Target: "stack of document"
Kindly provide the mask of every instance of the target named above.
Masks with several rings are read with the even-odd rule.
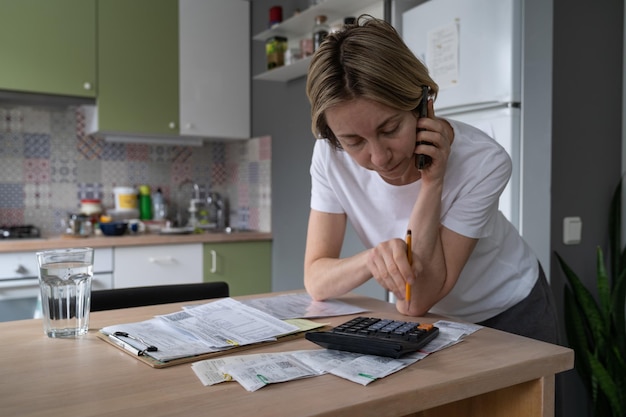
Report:
[[[203,385],[207,386],[229,381],[235,381],[248,391],[252,392],[270,384],[327,374],[331,374],[365,386],[400,370],[424,358],[428,355],[459,343],[467,336],[483,327],[478,325],[440,320],[434,324],[440,328],[439,336],[428,344],[421,350],[398,359],[326,349],[302,350],[296,351],[229,356],[195,362],[192,365],[192,369]]]
[[[367,310],[336,299],[328,299],[324,301],[314,301],[308,293],[291,293],[250,299],[241,301],[247,305],[265,312],[280,319],[309,318],[307,319],[346,315],[355,314],[367,311]]]
[[[360,313],[367,310],[336,300],[322,302],[314,301],[306,292],[273,296],[240,302],[231,298],[213,300],[205,304],[183,307],[183,310],[171,314],[158,316],[146,321],[109,326],[100,330],[100,337],[134,355],[152,366],[161,367],[191,361],[197,356],[215,356],[220,352],[241,346],[247,346],[262,342],[270,342],[291,334],[299,333],[325,326],[305,319]]]
[[[149,356],[161,362],[213,352],[217,352],[236,347],[274,340],[279,337],[302,331],[300,327],[289,323],[257,309],[230,298],[226,298],[204,304],[186,307],[181,311],[166,315],[157,316],[147,321],[109,326],[100,330],[113,343],[135,354]]]

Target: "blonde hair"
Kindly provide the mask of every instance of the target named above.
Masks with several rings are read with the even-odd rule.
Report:
[[[424,64],[411,52],[395,29],[388,22],[366,15],[360,15],[355,24],[347,25],[343,30],[329,34],[314,55],[308,69],[306,92],[311,105],[312,131],[316,137],[328,139],[336,148],[342,148],[326,122],[325,111],[335,105],[358,98],[367,98],[401,111],[415,111],[422,97],[422,86],[429,86],[431,97],[436,98],[438,86],[430,77]]]

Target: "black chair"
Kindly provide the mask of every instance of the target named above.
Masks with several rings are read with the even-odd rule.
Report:
[[[208,299],[225,297],[229,297],[229,285],[225,282],[203,282],[205,283],[150,286],[113,289],[92,291],[91,296],[91,311],[98,311],[142,306]]]

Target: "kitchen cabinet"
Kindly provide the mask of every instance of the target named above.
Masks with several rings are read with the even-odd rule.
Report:
[[[2,51],[2,68],[0,72],[0,89],[20,92],[92,98],[96,96],[96,0],[0,0],[0,51]]]
[[[250,6],[247,2],[239,1],[209,0],[179,0],[180,66],[180,134],[185,135],[225,139],[248,139],[251,133],[250,123]]]
[[[327,15],[327,21],[332,25],[342,22],[344,17],[349,16],[356,17],[364,12],[379,18],[383,18],[383,2],[379,0],[326,0],[304,10],[298,14],[283,20],[283,22],[255,35],[254,40],[264,42],[275,35],[285,37],[289,40],[290,48],[299,45],[299,40],[306,37],[310,37],[316,15]],[[292,64],[279,67],[258,74],[252,77],[256,80],[277,81],[284,82],[307,75],[306,74],[311,57],[307,57],[297,61]]]
[[[107,0],[98,2],[98,74],[97,127],[100,132],[145,135],[179,135],[179,105],[178,87],[179,73],[178,52],[178,2],[174,0]]]
[[[204,281],[224,281],[228,283],[231,296],[265,293],[271,291],[271,241],[251,241],[247,242],[204,243]]]
[[[114,248],[115,267],[113,276],[114,288],[193,283],[199,283],[203,281],[203,248],[201,242],[191,244],[161,245],[154,245],[119,247]]]
[[[28,251],[26,252],[14,252],[0,253],[0,283],[4,280],[33,279],[39,277],[39,270],[35,252]],[[93,269],[95,289],[103,289],[112,287],[111,277],[113,272],[113,252],[112,248],[98,248],[94,250],[94,262]]]
[[[245,2],[214,0],[136,0],[132,2],[121,0],[107,0],[98,3],[98,64],[99,78],[97,107],[90,110],[89,130],[105,136],[134,135],[140,136],[169,137],[187,136],[218,139],[248,139],[250,135],[250,67],[249,4]]]

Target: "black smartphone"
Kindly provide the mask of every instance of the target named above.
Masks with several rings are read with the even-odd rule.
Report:
[[[428,95],[429,89],[426,85],[422,89],[422,97],[420,102],[418,105],[418,111],[419,117],[427,117],[428,101]],[[422,169],[428,166],[432,163],[432,159],[430,156],[422,154],[417,154],[415,164],[418,169]],[[428,142],[421,142],[425,144],[431,144]],[[420,141],[416,141],[416,145],[418,145]],[[417,131],[424,130],[422,129],[418,129]]]

